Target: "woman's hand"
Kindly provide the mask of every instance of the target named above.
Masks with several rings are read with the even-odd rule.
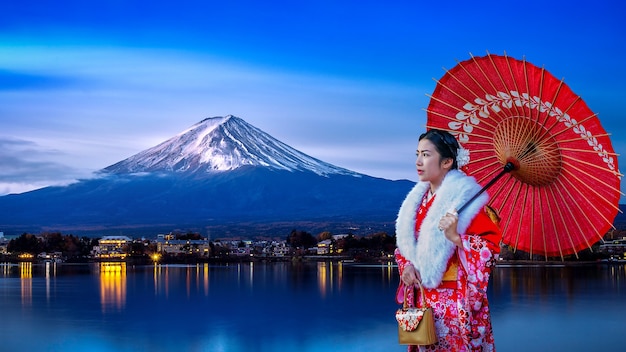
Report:
[[[461,236],[458,234],[457,229],[458,219],[458,215],[454,209],[452,212],[447,212],[446,215],[441,218],[439,224],[439,229],[443,231],[446,238],[457,246],[462,248],[462,243]]]
[[[421,281],[421,277],[419,273],[412,264],[407,264],[404,268],[401,278],[401,279],[405,286],[410,287],[408,286],[417,285],[419,281],[420,283]]]

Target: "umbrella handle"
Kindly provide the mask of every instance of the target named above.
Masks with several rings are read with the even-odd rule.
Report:
[[[496,182],[504,175],[514,170],[519,169],[519,165],[513,161],[508,161],[504,166],[502,171],[497,175],[487,184],[471,198],[462,206],[457,210],[457,214],[459,214],[472,202],[486,190],[490,187]]]

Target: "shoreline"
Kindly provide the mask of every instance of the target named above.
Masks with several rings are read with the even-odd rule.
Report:
[[[82,261],[21,260],[14,260],[6,258],[0,261],[0,265],[12,264],[29,263],[37,265],[55,264],[66,265],[88,264],[109,263],[125,263],[129,265],[179,265],[216,264],[247,263],[271,263],[284,262],[299,263],[332,262],[355,265],[364,264],[370,265],[373,264],[390,265],[395,266],[397,265],[393,259],[383,258],[368,260],[357,260],[348,256],[328,256],[315,255],[311,256],[285,257],[257,258],[234,257],[230,258],[203,258],[199,260],[170,260],[155,262],[149,259],[143,258],[128,258],[124,260],[97,260],[93,259]],[[566,261],[524,260],[498,260],[495,264],[496,267],[560,267],[579,266],[602,265],[626,265],[626,260],[608,260],[607,259],[592,261]]]

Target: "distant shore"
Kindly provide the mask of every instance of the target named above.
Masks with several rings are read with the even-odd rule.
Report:
[[[84,260],[62,261],[38,260],[21,260],[13,258],[0,258],[0,263],[8,263],[15,264],[27,262],[35,264],[44,264],[48,263],[63,264],[78,264],[99,263],[116,262],[125,263],[131,265],[145,265],[160,264],[164,265],[173,264],[186,264],[190,265],[199,264],[216,264],[239,263],[268,262],[290,262],[294,263],[305,262],[335,262],[347,264],[373,264],[396,265],[394,258],[369,258],[366,260],[356,260],[354,257],[346,256],[305,255],[303,256],[267,257],[236,257],[238,256],[215,258],[216,257],[204,258],[191,258],[163,260],[155,262],[146,257],[131,257],[121,260],[100,260],[89,258]],[[525,267],[538,266],[536,267],[550,266],[554,267],[617,264],[626,264],[626,260],[604,260],[569,261],[551,260],[499,260],[495,263],[497,267],[512,267],[516,266]]]

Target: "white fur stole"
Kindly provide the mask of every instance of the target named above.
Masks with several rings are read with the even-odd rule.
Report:
[[[473,178],[457,170],[450,170],[446,175],[437,193],[419,230],[418,239],[415,239],[416,212],[430,186],[430,182],[418,182],[408,194],[400,208],[396,222],[396,236],[397,246],[401,254],[412,263],[421,275],[423,287],[432,288],[438,287],[446,270],[448,261],[454,253],[456,246],[446,238],[442,231],[438,229],[439,220],[449,211],[460,208],[482,188]],[[464,234],[473,219],[488,202],[488,196],[486,191],[466,207],[459,217],[457,228],[459,234]]]

